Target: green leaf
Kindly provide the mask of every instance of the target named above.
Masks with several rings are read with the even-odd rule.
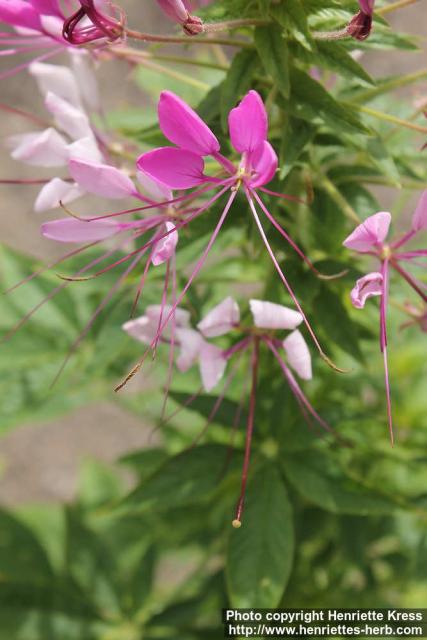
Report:
[[[242,527],[231,532],[227,556],[227,580],[230,599],[232,606],[241,608],[262,607],[274,608],[279,605],[290,575],[293,561],[294,545],[293,516],[285,485],[278,471],[272,466],[263,466],[253,477],[247,488],[247,495]]]
[[[34,535],[31,530],[12,515],[5,511],[0,511],[0,574],[2,580],[15,581],[25,581],[27,575],[31,575],[34,582],[42,580],[48,581],[52,576],[52,570],[45,552],[39,541]]]
[[[219,397],[201,394],[188,405],[189,394],[171,391],[169,395],[176,402],[188,410],[198,414],[207,420],[212,420],[211,415],[216,403]],[[213,421],[214,422],[231,428],[238,412],[242,410],[239,404],[229,399],[224,398],[215,414]],[[243,424],[246,418],[244,412],[240,419]]]
[[[257,27],[254,34],[255,44],[261,61],[266,71],[272,78],[285,98],[289,97],[290,89],[289,66],[289,55],[286,41],[283,37],[281,28],[274,26]]]
[[[307,144],[312,140],[315,135],[317,128],[306,121],[301,119],[290,117],[286,128],[284,129],[281,144],[280,159],[281,157],[280,174],[280,179],[283,179],[289,172],[302,153]]]
[[[311,35],[305,11],[301,0],[288,0],[280,4],[271,4],[270,9],[270,14],[280,25],[288,30],[291,36],[297,40],[300,44],[310,51],[317,47]]]
[[[385,497],[378,495],[375,491],[370,491],[345,477],[342,473],[337,472],[333,475],[328,475],[329,462],[318,453],[311,456],[307,452],[302,456],[297,454],[284,460],[282,464],[285,474],[294,487],[307,501],[330,512],[337,513],[359,515],[372,515],[389,514],[396,510],[396,505]]]
[[[340,74],[351,79],[357,78],[364,83],[372,86],[376,83],[365,70],[346,50],[340,43],[331,41],[317,41],[317,48],[318,64],[326,66]]]
[[[228,124],[228,115],[230,110],[235,106],[238,101],[252,86],[253,82],[253,78],[258,66],[256,52],[251,50],[244,50],[236,54],[232,61],[230,68],[226,77],[222,84],[221,93],[221,121],[223,130],[227,132]]]
[[[188,505],[207,500],[216,488],[221,479],[227,457],[227,448],[217,445],[206,445],[192,448],[170,458],[152,475],[137,486],[135,490],[122,502],[122,506],[135,512],[150,510],[163,510],[184,505]]]

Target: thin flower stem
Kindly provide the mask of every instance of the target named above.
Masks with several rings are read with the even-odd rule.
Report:
[[[251,448],[254,426],[255,419],[256,397],[259,359],[259,338],[255,337],[251,365],[252,379],[250,395],[249,408],[245,444],[245,450],[241,482],[241,490],[236,509],[236,516],[232,523],[234,528],[240,528],[242,523],[242,517],[246,492],[246,488],[250,462]]]
[[[253,48],[253,43],[244,40],[228,38],[211,38],[207,39],[189,36],[185,37],[169,36],[157,34],[149,34],[129,29],[125,29],[125,35],[129,38],[145,42],[153,42],[163,44],[183,44],[187,45],[196,44],[202,45],[215,44],[245,48]]]
[[[350,220],[358,225],[360,224],[360,219],[356,212],[329,178],[324,174],[318,181],[319,186],[324,189],[335,203],[341,208],[343,212]]]
[[[343,27],[345,28],[335,31],[328,32],[324,32],[318,31],[312,32],[312,35],[315,40],[326,40],[330,41],[339,40],[352,37],[348,32],[347,27]]]
[[[203,91],[208,91],[211,87],[210,85],[193,77],[190,75],[181,73],[172,69],[148,60],[145,60],[143,64],[148,68],[186,84],[197,88]]]
[[[380,345],[383,356],[386,395],[387,413],[390,437],[392,448],[394,445],[394,437],[392,413],[390,381],[388,366],[387,341],[387,310],[389,291],[389,260],[384,260],[381,267],[381,271],[383,278],[382,293],[380,303]]]
[[[407,85],[417,82],[426,78],[427,76],[427,67],[416,72],[395,78],[389,80],[372,89],[368,89],[356,94],[352,97],[352,104],[370,101],[383,94]]]
[[[391,264],[393,267],[418,294],[422,298],[424,302],[427,302],[427,296],[418,285],[415,279],[404,269],[399,265],[397,261],[392,260]]]
[[[352,103],[353,104],[347,103],[348,106],[352,106],[356,110],[366,114],[383,121],[390,122],[401,127],[404,127],[422,133],[427,134],[427,127],[420,125],[414,123],[397,117],[391,114],[386,113],[378,111],[369,107],[364,106]]]
[[[375,13],[379,15],[385,15],[394,11],[416,3],[419,0],[398,0],[395,2],[390,4],[376,10]]]
[[[216,63],[208,61],[194,59],[190,57],[174,55],[166,55],[134,49],[130,49],[126,50],[122,50],[118,51],[119,57],[126,57],[128,55],[133,58],[141,58],[142,60],[151,59],[168,62],[217,70],[226,72],[229,68],[229,65]]]
[[[244,27],[261,26],[268,26],[272,22],[271,20],[246,18],[247,19],[241,19],[231,20],[215,23],[203,23],[203,33],[212,33],[231,30],[240,28]]]

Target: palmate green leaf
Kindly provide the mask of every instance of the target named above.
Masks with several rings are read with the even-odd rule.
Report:
[[[221,86],[221,121],[224,132],[228,131],[228,116],[229,112],[253,85],[253,78],[258,68],[258,57],[256,52],[251,50],[243,50],[236,54],[232,61],[226,77]]]
[[[27,575],[31,575],[31,579],[34,583],[41,582],[49,582],[52,578],[52,570],[49,561],[41,544],[30,528],[4,510],[0,510],[0,569],[1,581],[19,582],[27,580]]]
[[[265,465],[254,474],[247,489],[247,495],[242,527],[231,532],[228,546],[226,571],[228,588],[231,605],[238,608],[264,607],[273,608],[279,605],[288,581],[293,563],[294,547],[293,514],[284,482],[276,468],[270,465]]]
[[[318,58],[312,60],[312,64],[316,64],[327,67],[345,77],[352,79],[360,79],[364,84],[371,85],[375,85],[375,82],[372,78],[365,70],[346,50],[340,43],[331,41],[317,41],[317,50],[313,58]]]
[[[301,45],[310,51],[317,47],[311,35],[304,6],[301,0],[288,0],[283,3],[270,5],[270,13],[273,18],[281,27],[286,29],[292,37],[296,39]]]
[[[342,104],[333,98],[323,86],[303,71],[294,67],[291,71],[290,77],[291,81],[291,100],[283,102],[284,108],[295,116],[310,121],[317,121],[322,120],[335,132],[362,133],[369,133],[369,131],[354,113],[353,109]]]
[[[305,120],[290,117],[283,132],[280,149],[280,179],[286,177],[306,147],[315,136],[317,128]]]
[[[255,44],[261,61],[266,71],[272,78],[275,84],[283,94],[285,98],[289,98],[290,88],[289,65],[289,54],[287,44],[282,34],[282,28],[274,26],[269,26],[265,27],[256,27],[254,35]]]
[[[207,420],[212,420],[211,415],[218,398],[212,395],[207,395],[201,394],[188,405],[189,394],[171,391],[169,395],[174,401],[188,410],[196,413]],[[236,414],[241,413],[241,407],[238,403],[224,397],[212,421],[231,428],[236,418]],[[241,415],[241,422],[245,423],[245,414]]]
[[[118,508],[138,512],[150,510],[164,510],[169,508],[193,504],[205,501],[211,496],[222,478],[227,458],[228,448],[218,445],[205,445],[191,448],[177,455],[170,458],[149,477],[141,482],[120,504]]]
[[[296,454],[292,457],[286,457],[282,463],[282,467],[287,477],[298,493],[302,495],[305,500],[329,512],[356,515],[377,515],[393,513],[396,509],[396,504],[387,498],[374,491],[370,491],[347,478],[340,472],[335,471],[334,475],[330,474],[330,461],[317,452],[311,455],[306,452],[302,455]]]

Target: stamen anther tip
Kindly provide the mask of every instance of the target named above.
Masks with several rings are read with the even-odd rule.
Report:
[[[242,522],[240,520],[236,519],[235,518],[232,522],[232,524],[233,528],[238,529],[242,526]]]

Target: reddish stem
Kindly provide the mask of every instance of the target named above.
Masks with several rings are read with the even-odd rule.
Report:
[[[245,445],[245,451],[243,467],[242,471],[241,488],[240,496],[236,508],[236,516],[232,523],[234,528],[238,528],[242,525],[241,521],[244,508],[247,481],[250,462],[251,448],[254,425],[256,402],[256,395],[259,359],[259,337],[254,337],[254,348],[252,354],[251,371],[252,369],[252,382],[250,395],[249,410],[247,425]]]

